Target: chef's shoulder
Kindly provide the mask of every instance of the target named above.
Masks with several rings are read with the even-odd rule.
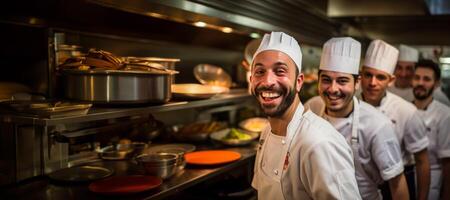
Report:
[[[406,117],[409,117],[414,114],[417,110],[417,108],[412,103],[405,100],[396,94],[388,93],[390,101],[389,104],[390,105],[388,109],[392,109],[392,111],[395,111],[398,115]]]
[[[320,147],[329,148],[342,148],[351,150],[347,143],[345,139],[330,123],[317,115],[310,110],[307,110],[304,115],[303,125],[301,128],[300,138],[300,142],[303,146],[303,150],[307,151],[311,150],[315,148],[322,148]]]
[[[392,124],[391,120],[388,117],[371,105],[363,101],[360,101],[360,115],[359,119],[360,123],[359,122],[360,126],[363,130],[372,130],[377,129],[377,127],[387,126],[391,126]]]
[[[316,114],[317,115],[319,115],[319,113],[321,110],[325,105],[323,101],[320,96],[315,96],[311,98],[304,104],[305,110],[310,110]]]
[[[432,112],[433,112],[433,116],[434,116],[440,119],[446,119],[450,118],[450,107],[449,107],[441,102],[434,100],[433,103],[434,104]]]

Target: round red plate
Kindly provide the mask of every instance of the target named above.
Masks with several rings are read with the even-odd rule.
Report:
[[[223,164],[235,161],[241,158],[241,157],[240,153],[232,151],[220,150],[210,150],[208,151],[201,151],[193,152],[185,154],[185,159],[188,164],[203,165],[212,165]]]
[[[160,178],[151,176],[133,175],[131,176],[116,176],[98,181],[94,182],[89,185],[89,190],[96,193],[112,195],[115,194],[123,194],[136,193],[148,190],[157,187],[162,184],[162,180]]]

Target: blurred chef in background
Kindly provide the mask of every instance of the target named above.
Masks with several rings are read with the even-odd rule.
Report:
[[[411,103],[414,98],[412,90],[412,79],[414,75],[414,70],[415,66],[418,61],[419,57],[419,51],[411,47],[404,45],[399,45],[399,54],[397,63],[394,71],[395,79],[394,84],[387,89],[394,94],[401,97],[407,101]]]
[[[418,199],[426,199],[428,194],[430,175],[427,148],[429,143],[427,137],[423,120],[418,116],[416,107],[411,103],[392,93],[387,91],[388,85],[395,81],[394,70],[396,61],[399,53],[397,49],[390,45],[380,40],[375,40],[369,45],[366,55],[361,74],[362,91],[361,98],[366,102],[372,105],[388,117],[394,125],[395,131],[401,147],[406,176],[411,199],[415,199],[416,196],[415,175],[414,171],[417,170],[417,177]],[[384,198],[390,198],[385,193]],[[414,154],[414,159],[410,155]],[[389,190],[389,187],[384,188]]]
[[[325,119],[333,125],[347,140],[353,151],[357,182],[362,199],[382,199],[382,195],[378,188],[385,180],[389,182],[392,199],[409,199],[408,189],[406,180],[403,174],[403,163],[401,157],[401,152],[394,128],[390,120],[380,112],[370,105],[357,99],[354,95],[360,84],[359,71],[361,52],[361,44],[357,41],[349,37],[342,38],[333,38],[329,40],[324,44],[321,58],[319,76],[319,96],[314,97],[305,104],[306,108],[310,107],[312,111]],[[381,62],[380,59],[374,62]],[[395,61],[391,64],[395,65]]]
[[[414,48],[404,45],[400,45],[399,48],[400,53],[399,55],[397,64],[394,73],[396,79],[394,83],[387,90],[401,97],[407,101],[411,103],[414,98],[412,87],[412,81],[414,74],[414,70],[417,63],[419,59],[419,51]],[[433,98],[438,101],[450,107],[450,101],[441,88],[439,84],[434,90],[433,94]]]
[[[450,108],[439,102],[433,99],[432,94],[434,89],[439,85],[440,75],[440,70],[437,64],[430,60],[419,60],[419,61],[415,69],[415,73],[412,84],[414,96],[415,98],[413,102],[415,106],[419,109],[419,113],[424,121],[427,130],[427,134],[430,142],[428,149],[431,172],[431,181],[428,199],[430,200],[445,199],[450,199],[450,117]]]
[[[254,56],[251,67],[251,91],[259,103],[263,112],[268,116],[270,124],[261,134],[255,162],[254,174],[252,185],[258,192],[258,199],[262,200],[295,199],[361,199],[356,182],[352,152],[344,137],[340,134],[327,122],[310,111],[305,111],[298,94],[302,87],[304,77],[301,72],[302,62],[302,53],[299,45],[293,37],[281,32],[273,32],[265,35]]]

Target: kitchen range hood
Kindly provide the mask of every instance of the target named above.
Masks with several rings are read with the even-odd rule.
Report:
[[[305,1],[269,1],[265,0],[261,1],[243,0],[239,1],[227,0],[173,0],[169,1],[161,0],[138,0],[134,1],[120,0],[89,0],[88,2],[128,12],[189,24],[196,26],[220,30],[224,32],[230,32],[238,34],[245,34],[256,39],[266,32],[275,31],[284,31],[296,37],[297,39],[309,44],[321,46],[329,38],[343,33],[342,24],[329,19],[324,12]]]

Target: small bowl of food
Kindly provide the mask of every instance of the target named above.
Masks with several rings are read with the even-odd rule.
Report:
[[[252,132],[236,128],[228,128],[223,130],[215,132],[210,135],[210,137],[213,141],[232,146],[242,146],[250,144],[252,141],[256,140],[259,136],[259,134],[255,132]]]
[[[262,132],[262,131],[269,123],[268,119],[259,117],[255,117],[253,118],[249,118],[240,122],[239,125],[239,127],[245,130],[253,132]]]

